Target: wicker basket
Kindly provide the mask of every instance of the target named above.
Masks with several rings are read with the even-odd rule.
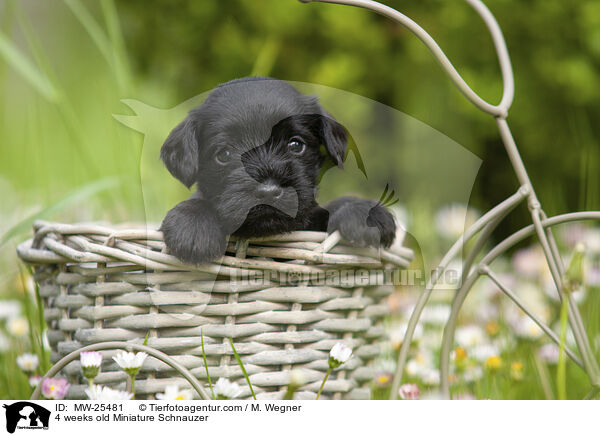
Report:
[[[407,267],[413,252],[397,243],[388,251],[345,246],[337,233],[299,232],[249,241],[230,240],[227,252],[220,262],[196,267],[183,264],[166,252],[161,233],[141,227],[137,229],[120,229],[94,224],[66,224],[35,222],[35,236],[17,247],[20,258],[35,267],[35,276],[44,305],[53,362],[85,345],[108,341],[129,341],[142,344],[148,334],[148,345],[172,356],[201,380],[206,380],[201,343],[202,332],[211,379],[225,377],[237,381],[244,390],[242,397],[250,397],[250,392],[231,350],[228,338],[233,338],[258,398],[269,399],[280,398],[288,383],[290,369],[302,368],[306,382],[295,395],[297,399],[314,398],[328,366],[328,352],[335,342],[341,340],[354,349],[353,358],[330,376],[322,396],[337,399],[368,399],[373,372],[369,365],[380,353],[379,345],[385,337],[382,321],[388,312],[387,297],[392,291],[389,273]],[[153,358],[148,358],[136,380],[137,398],[151,398],[170,384],[186,385],[186,381],[168,366]],[[104,351],[104,364],[96,382],[124,389],[126,376],[110,358],[117,351]],[[72,383],[69,398],[84,398],[85,381],[81,376],[79,362],[72,362],[63,371]]]

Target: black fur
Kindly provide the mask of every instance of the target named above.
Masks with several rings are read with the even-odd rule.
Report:
[[[246,238],[264,236],[299,230],[339,231],[346,240],[361,246],[389,246],[393,241],[396,227],[392,215],[377,201],[346,197],[338,198],[322,208],[315,200],[319,173],[326,158],[341,168],[348,143],[346,130],[321,107],[315,97],[304,96],[288,83],[268,78],[244,78],[228,82],[214,89],[202,105],[190,111],[186,119],[171,132],[161,149],[161,158],[171,174],[188,187],[197,184],[197,192],[168,212],[161,226],[168,250],[184,262],[198,264],[218,258],[225,252],[227,235],[233,234]]]

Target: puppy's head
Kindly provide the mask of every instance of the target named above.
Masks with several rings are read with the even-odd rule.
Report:
[[[161,150],[161,158],[172,175],[189,187],[195,183],[203,198],[209,201],[222,219],[226,232],[254,236],[290,231],[300,227],[308,209],[314,207],[317,179],[322,165],[326,159],[341,167],[346,151],[347,139],[346,130],[322,108],[315,97],[304,96],[288,83],[268,78],[247,78],[232,81],[221,85],[211,92],[203,104],[190,112],[185,120],[170,133]]]

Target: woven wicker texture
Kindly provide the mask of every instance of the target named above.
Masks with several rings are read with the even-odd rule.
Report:
[[[369,365],[380,352],[379,345],[385,336],[382,320],[388,312],[387,297],[394,289],[387,282],[390,272],[406,267],[412,258],[412,251],[396,243],[389,251],[346,246],[337,233],[299,232],[248,241],[230,239],[226,256],[214,263],[197,266],[185,265],[166,252],[161,233],[144,228],[123,229],[93,224],[70,225],[37,221],[34,226],[35,237],[17,247],[20,258],[35,267],[35,276],[44,305],[53,362],[82,346],[105,341],[129,341],[142,344],[148,334],[148,345],[172,356],[201,380],[206,380],[201,343],[202,332],[211,380],[223,377],[238,382],[243,389],[242,397],[249,398],[250,392],[228,342],[231,337],[249,375],[258,399],[280,398],[288,385],[290,369],[303,369],[306,381],[296,394],[297,399],[314,399],[328,367],[328,353],[335,342],[342,340],[355,350],[352,359],[331,375],[321,398],[360,399],[369,397],[369,384],[373,376]],[[186,388],[186,381],[164,363],[148,357],[136,381],[136,398],[151,398],[171,383]],[[126,376],[110,358],[118,352],[103,351],[104,363],[96,382],[124,389]],[[72,362],[63,371],[72,384],[68,398],[84,398],[85,381],[78,362]]]

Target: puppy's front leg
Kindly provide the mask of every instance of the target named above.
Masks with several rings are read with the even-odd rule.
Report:
[[[361,199],[353,197],[340,197],[323,206],[329,213],[327,228],[328,233],[338,230],[343,238],[355,245],[362,246],[380,246],[389,247],[394,241],[396,229],[396,224],[392,214],[378,201],[369,199]]]
[[[217,213],[209,203],[201,199],[190,199],[180,203],[168,212],[160,228],[164,235],[164,240],[169,252],[184,262],[191,264],[201,264],[222,256],[225,252],[226,246],[226,235],[221,226]]]

